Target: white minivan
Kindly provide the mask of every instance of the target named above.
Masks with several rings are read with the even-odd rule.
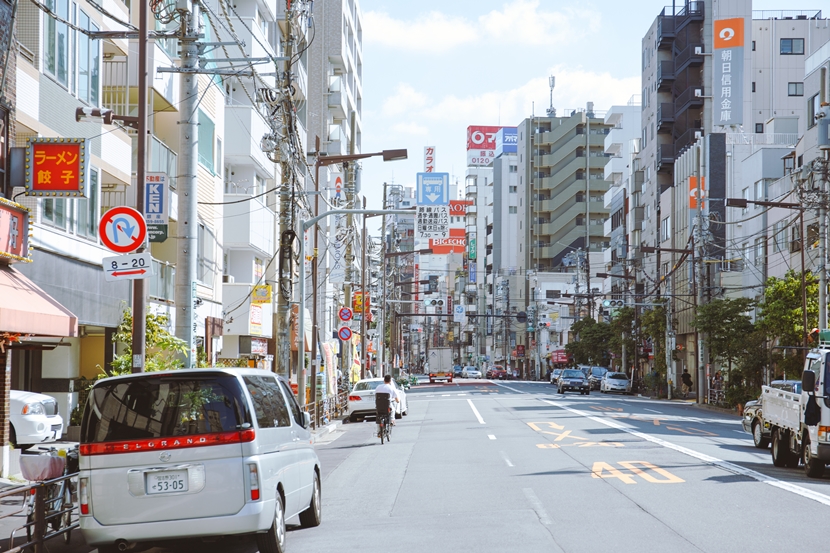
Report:
[[[285,546],[285,521],[297,515],[302,526],[309,527],[321,524],[321,483],[320,464],[310,436],[308,415],[300,409],[286,381],[272,373],[257,369],[197,369],[138,374],[99,380],[90,391],[84,411],[81,433],[79,487],[80,527],[86,541],[101,553],[125,551],[136,545],[176,539],[254,533],[261,553],[281,553]]]

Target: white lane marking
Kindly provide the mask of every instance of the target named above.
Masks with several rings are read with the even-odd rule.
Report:
[[[613,419],[605,419],[593,416],[585,412],[562,405],[557,405],[547,400],[542,401],[612,428],[623,431],[640,438],[687,455],[731,473],[746,476],[760,482],[818,502],[825,505],[830,506],[830,496],[787,482],[772,477],[727,461],[722,460],[641,432],[621,424]]]
[[[662,414],[662,412],[655,410],[644,408],[645,411],[648,411],[653,413]]]
[[[550,526],[552,522],[545,509],[541,501],[531,488],[524,488],[523,491],[526,497],[531,504],[539,519],[540,523],[546,526]]]
[[[465,393],[458,393],[460,394],[455,394],[460,397],[468,395]]]
[[[474,414],[478,420],[480,424],[485,424],[485,422],[476,408],[471,399],[466,400],[469,404]]]
[[[441,397],[448,397],[452,394],[441,394]]]
[[[492,382],[495,384],[502,387],[521,394],[526,394],[529,392],[525,392],[497,382]]]
[[[733,429],[734,432],[741,433],[742,435],[749,434],[746,431],[742,430],[735,430]]]
[[[505,452],[502,451],[501,454],[508,467],[514,467],[514,464],[510,461]]]
[[[492,440],[496,440],[496,439],[495,435],[490,434],[489,436],[488,434],[489,439]]]

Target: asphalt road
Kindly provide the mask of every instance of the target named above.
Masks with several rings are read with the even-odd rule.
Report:
[[[801,469],[774,469],[768,450],[754,449],[750,436],[741,430],[739,417],[716,413],[681,402],[656,401],[628,396],[557,394],[551,385],[540,383],[465,381],[415,387],[408,392],[409,416],[397,421],[390,443],[382,445],[374,435],[374,422],[344,424],[317,445],[323,468],[323,524],[316,529],[289,529],[287,540],[289,553],[317,553],[321,551],[400,552],[597,552],[721,552],[744,551],[780,553],[792,549],[823,551],[828,547],[824,523],[830,513],[830,468],[823,479],[808,479]],[[257,553],[252,540],[233,538],[214,544],[179,544],[151,549],[151,553],[194,552]],[[80,546],[71,550],[87,552],[91,548]]]

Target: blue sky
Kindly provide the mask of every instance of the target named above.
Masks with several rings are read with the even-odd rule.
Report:
[[[361,0],[364,22],[363,134],[362,149],[364,153],[396,148],[409,148],[409,160],[385,163],[376,158],[363,162],[362,191],[368,196],[370,207],[381,207],[382,182],[413,185],[416,173],[423,170],[423,148],[428,145],[437,146],[437,168],[464,184],[466,129],[468,125],[515,125],[532,113],[543,114],[550,101],[548,76],[556,75],[553,104],[561,114],[565,108],[583,107],[591,100],[599,111],[626,102],[640,91],[641,39],[663,7],[672,0],[513,0]],[[810,0],[804,5],[792,6],[782,0],[755,0],[753,10],[807,9],[823,5],[827,0]]]

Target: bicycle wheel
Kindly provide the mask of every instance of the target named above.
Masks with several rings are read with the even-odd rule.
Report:
[[[381,426],[380,437],[381,443],[383,446],[384,442],[384,438],[386,433],[386,424],[385,426],[382,422]]]
[[[47,521],[53,532],[58,531],[61,527],[63,516],[56,513],[58,513],[64,509],[64,498],[65,480],[59,484],[52,484],[49,490],[47,502],[47,516],[52,515],[52,518]]]
[[[65,487],[63,503],[63,509],[69,509],[68,511],[61,515],[61,528],[68,528],[72,523],[72,508],[73,510],[71,487],[68,480]],[[63,539],[65,544],[69,545],[71,541],[71,530],[66,530],[63,534]]]

